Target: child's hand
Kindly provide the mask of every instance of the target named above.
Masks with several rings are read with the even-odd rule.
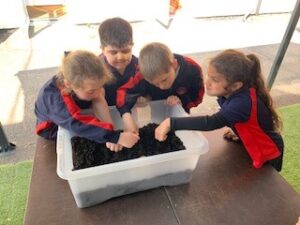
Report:
[[[223,135],[224,139],[229,140],[227,141],[239,142],[240,140],[238,136],[230,129],[227,129]]]
[[[138,134],[137,133],[129,132],[122,132],[120,135],[119,139],[118,144],[128,148],[132,148],[138,141],[140,139]]]
[[[122,150],[123,146],[122,145],[109,142],[106,142],[106,147],[110,149],[110,150],[114,152],[118,152]]]
[[[159,141],[165,141],[167,139],[167,135],[170,130],[170,118],[168,118],[164,120],[155,130],[155,139],[157,139]]]
[[[166,101],[167,105],[172,106],[179,104],[181,105],[182,103],[179,97],[172,95],[173,96],[169,96]]]
[[[300,217],[299,217],[297,222],[296,225],[300,225]]]
[[[131,113],[124,113],[122,117],[124,125],[124,131],[132,132],[137,133],[138,133],[138,127],[135,122],[133,118],[132,117]]]
[[[145,97],[141,96],[137,98],[136,106],[139,107],[143,107],[147,106],[149,101],[150,101],[150,98],[149,97]]]

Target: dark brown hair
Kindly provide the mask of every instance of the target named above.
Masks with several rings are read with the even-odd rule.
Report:
[[[262,74],[260,61],[256,55],[252,54],[246,55],[239,51],[230,49],[222,52],[216,56],[210,61],[210,65],[214,67],[219,73],[223,74],[228,83],[232,84],[239,81],[243,83],[244,87],[252,87],[256,89],[257,95],[260,98],[270,111],[272,115],[274,123],[274,130],[280,131],[282,127],[281,120],[274,107],[273,101],[270,95],[269,91],[266,86]]]
[[[99,34],[100,40],[102,47],[105,47],[109,45],[114,46],[118,48],[122,48],[133,44],[133,33],[132,28],[130,23],[123,19],[118,17],[114,17],[116,18],[111,18],[106,20],[101,23],[98,30]]]

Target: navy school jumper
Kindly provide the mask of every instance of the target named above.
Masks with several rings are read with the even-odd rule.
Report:
[[[105,97],[107,102],[109,106],[113,106],[116,105],[116,96],[117,89],[123,85],[127,82],[128,82],[129,78],[134,76],[137,73],[138,69],[138,58],[133,55],[131,61],[127,66],[124,72],[125,73],[121,75],[116,68],[112,67],[107,61],[103,54],[101,54],[100,57],[103,60],[110,71],[113,77],[113,81],[109,83],[104,85],[105,91]]]
[[[47,139],[55,140],[57,135],[58,125],[72,132],[77,136],[83,137],[100,143],[109,142],[117,143],[120,133],[119,131],[114,131],[113,125],[111,123],[103,122],[91,114],[82,114],[81,109],[91,108],[92,102],[88,101],[79,100],[74,93],[68,94],[63,93],[61,89],[56,85],[57,77],[55,76],[47,82],[46,82],[39,92],[35,105],[35,114],[37,119],[36,130],[37,134]]]
[[[122,116],[125,112],[130,112],[136,101],[139,96],[149,97],[153,100],[167,99],[168,97],[173,95],[178,97],[181,101],[182,105],[186,112],[189,112],[191,108],[199,105],[202,101],[204,93],[204,88],[202,70],[199,64],[198,64],[193,60],[187,57],[181,55],[175,54],[174,55],[178,62],[179,70],[173,84],[170,89],[164,90],[160,89],[152,84],[146,81],[143,77],[141,73],[137,73],[134,77],[130,78],[128,82],[122,86],[117,90],[117,107]]]
[[[248,88],[244,88],[227,98],[221,97],[217,100],[220,106],[220,111],[210,116],[201,116],[185,118],[171,118],[171,130],[212,130],[227,126],[233,129],[233,130],[239,137],[252,160],[254,168],[260,168],[265,162],[269,161],[274,168],[279,171],[281,170],[283,157],[284,145],[282,137],[278,132],[274,131],[273,124],[273,119],[270,111],[269,110],[256,94],[255,88],[246,89]]]

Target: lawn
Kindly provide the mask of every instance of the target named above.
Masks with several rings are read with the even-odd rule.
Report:
[[[15,164],[0,165],[0,225],[18,225],[23,224],[23,220],[25,209],[32,168],[32,162],[28,161]],[[280,108],[279,112],[282,118],[284,127],[283,131],[285,146],[283,169],[280,173],[294,188],[300,194],[300,148],[299,150],[300,142],[300,117],[298,116],[300,111],[300,104],[297,104],[286,107]]]
[[[291,185],[292,185],[297,192],[300,193],[300,135],[300,119],[299,115],[300,111],[300,104],[297,104],[289,106],[280,108],[279,112],[282,118],[283,124],[283,132],[285,147],[284,159],[283,168],[280,173],[287,181]]]
[[[0,165],[0,225],[18,225],[23,224],[23,220],[25,209],[26,202],[30,180],[32,168],[32,162],[28,161],[24,161],[16,164],[10,164]]]

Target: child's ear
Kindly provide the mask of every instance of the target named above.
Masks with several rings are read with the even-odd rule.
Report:
[[[69,81],[65,79],[64,78],[64,83],[65,87],[70,88],[71,88],[71,85]]]
[[[233,83],[231,86],[232,91],[234,92],[242,88],[243,87],[243,83],[240,81],[236,81],[238,82]]]
[[[174,58],[172,63],[172,67],[176,70],[178,66],[178,62],[177,59]]]

